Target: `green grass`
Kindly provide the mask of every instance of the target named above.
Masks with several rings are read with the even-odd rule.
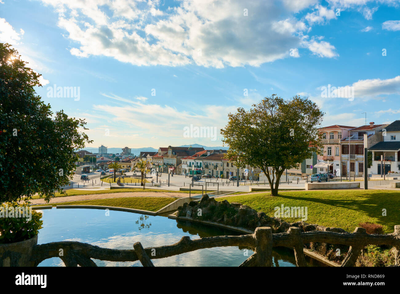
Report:
[[[132,208],[150,211],[156,211],[171,203],[178,198],[166,197],[125,197],[123,198],[119,198],[101,199],[95,200],[77,201],[61,203],[61,205],[100,205],[116,207]],[[60,203],[54,203],[53,205],[60,205]]]
[[[216,200],[221,201],[225,199],[230,202],[238,202],[249,206],[258,211],[264,211],[269,217],[274,217],[275,207],[281,207],[282,203],[285,207],[307,207],[307,223],[316,224],[328,227],[336,227],[341,228],[349,232],[353,232],[355,228],[359,226],[359,223],[369,222],[379,224],[383,226],[384,233],[392,233],[394,229],[394,225],[400,225],[400,192],[385,190],[331,190],[327,191],[283,191],[279,192],[279,196],[272,196],[268,193],[216,198]],[[282,219],[288,222],[298,221],[301,219],[287,218]]]

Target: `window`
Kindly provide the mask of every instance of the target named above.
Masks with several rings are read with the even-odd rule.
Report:
[[[355,164],[356,163],[352,162],[350,164],[350,171],[353,172],[355,171]]]
[[[356,145],[356,147],[355,154],[362,155],[363,153],[363,148],[364,150],[363,145]]]
[[[349,154],[349,146],[347,145],[342,145],[342,154]]]
[[[328,147],[327,150],[327,155],[330,156],[332,155],[332,147]]]
[[[359,162],[359,172],[363,172],[363,164],[364,166],[363,162]]]
[[[330,132],[330,139],[334,139],[334,133],[332,132]]]
[[[323,133],[322,138],[322,139],[326,139],[326,133]]]
[[[339,156],[339,147],[335,147],[335,156]]]
[[[340,132],[338,132],[338,139],[342,139],[342,133]]]
[[[396,140],[396,135],[391,135],[391,140]]]

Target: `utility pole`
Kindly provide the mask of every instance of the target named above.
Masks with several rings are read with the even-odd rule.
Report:
[[[349,129],[348,133],[349,131],[349,153],[348,164],[349,162],[348,166],[349,176],[349,181],[351,181],[351,163],[350,159],[351,155],[351,147],[350,143],[351,139],[351,134]]]
[[[364,134],[364,189],[367,190],[368,188],[368,155],[367,157],[368,141],[367,143],[368,135],[366,134]]]
[[[239,187],[239,167],[237,167],[237,187]]]

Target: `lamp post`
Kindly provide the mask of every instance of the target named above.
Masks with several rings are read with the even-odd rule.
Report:
[[[364,134],[364,189],[367,190],[368,188],[368,158],[367,154],[368,144],[367,140],[368,136],[367,134]]]

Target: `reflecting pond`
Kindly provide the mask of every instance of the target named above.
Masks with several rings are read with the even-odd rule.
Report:
[[[160,216],[149,216],[135,213],[100,209],[58,209],[54,208],[40,210],[43,214],[43,228],[39,231],[38,244],[61,241],[77,241],[111,249],[133,249],[134,242],[141,242],[144,248],[171,245],[177,242],[184,236],[188,236],[192,239],[223,235],[238,235],[239,233],[201,224],[175,220]],[[254,252],[250,249],[234,247],[216,247],[207,249],[202,249],[162,259],[152,259],[154,266],[191,266],[195,267],[214,266],[238,266]],[[292,250],[285,248],[274,248],[273,261],[274,266],[285,267],[294,267],[295,263]],[[97,260],[93,261],[99,266],[142,266],[140,261],[130,262],[118,262]],[[38,266],[65,266],[60,258],[50,258],[42,262]],[[322,266],[313,260],[308,259],[311,266]]]

